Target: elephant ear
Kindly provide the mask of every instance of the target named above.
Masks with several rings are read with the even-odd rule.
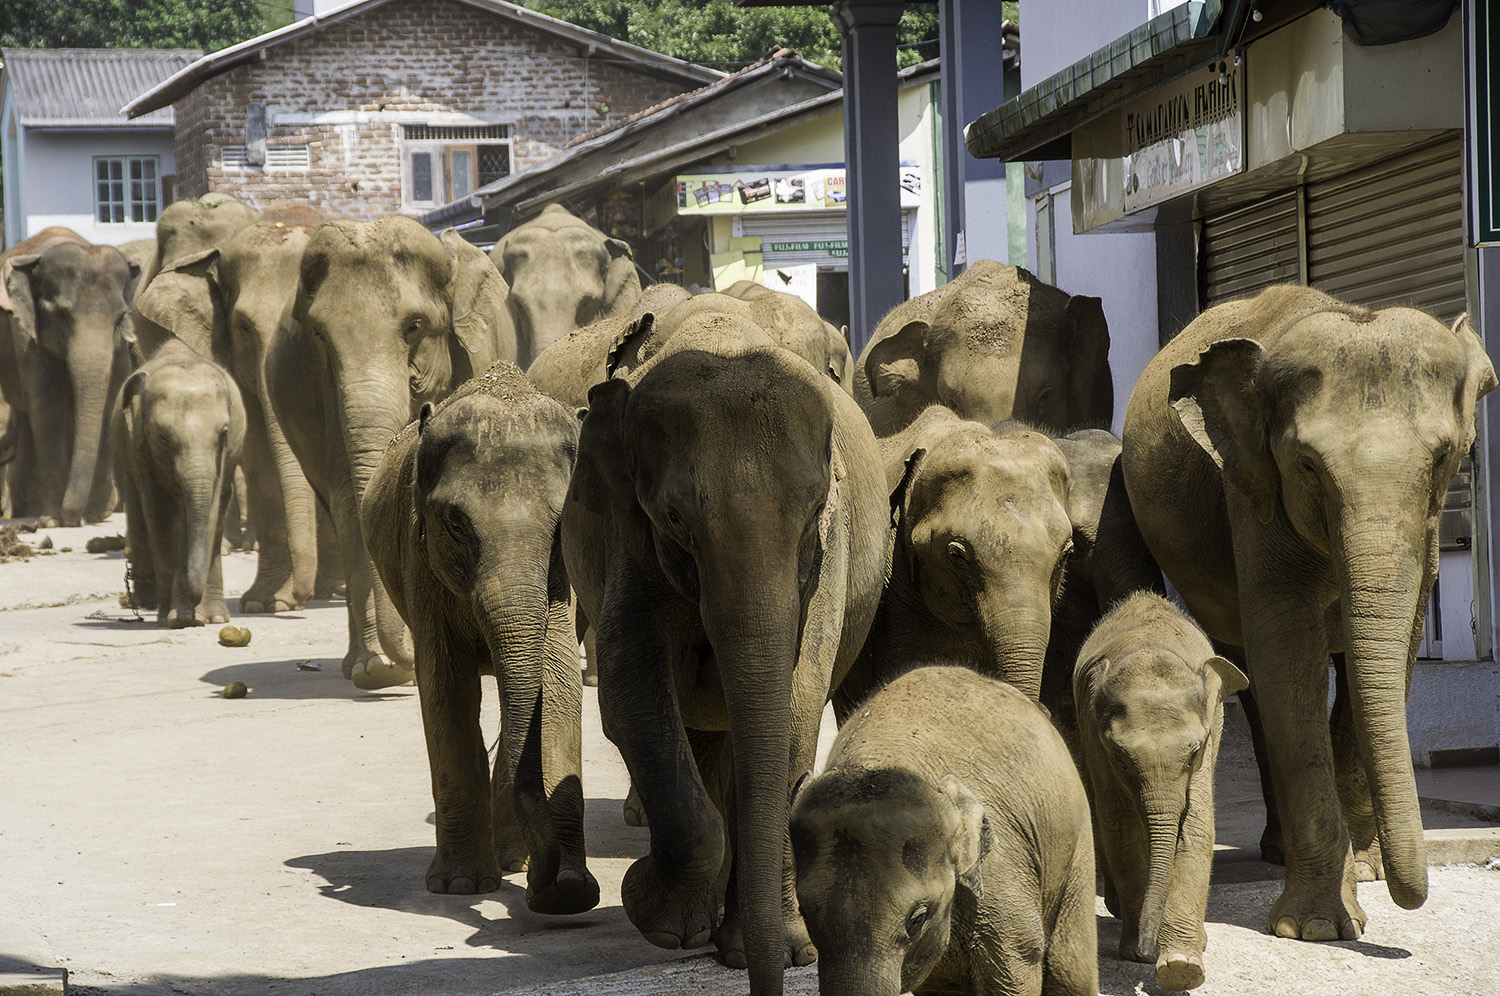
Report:
[[[504,279],[486,254],[450,228],[441,232],[440,239],[449,256],[451,267],[447,289],[454,337],[462,348],[472,359],[469,365],[474,375],[481,372],[497,359],[517,360],[515,332],[507,303],[509,289]]]
[[[1068,403],[1067,416],[1069,427],[1087,427],[1108,428],[1113,422],[1113,384],[1109,361],[1109,334],[1101,299],[1097,297],[1074,295],[1069,300],[1064,311],[1071,323],[1071,363],[1068,374]]]
[[[899,403],[911,407],[918,403],[912,392],[919,391],[930,363],[927,342],[929,324],[922,320],[914,320],[904,325],[894,334],[876,342],[871,347],[863,365],[874,397],[892,397]]]
[[[927,452],[926,447],[916,447],[905,457],[902,474],[890,492],[890,503],[891,525],[898,528],[902,511],[905,507],[918,469]]]
[[[578,459],[574,477],[575,491],[583,505],[597,514],[606,515],[613,510],[632,510],[640,514],[624,436],[624,417],[631,390],[626,380],[612,378],[594,386],[588,391],[589,409],[580,427]]]
[[[1247,677],[1236,665],[1224,658],[1216,655],[1208,658],[1205,662],[1205,667],[1211,670],[1218,677],[1220,685],[1219,696],[1221,700],[1246,689],[1250,685]]]
[[[598,316],[605,316],[625,313],[639,300],[642,290],[632,250],[628,243],[616,238],[605,238],[604,249],[608,258],[605,273],[604,288]]]
[[[640,360],[645,345],[655,330],[657,317],[651,312],[647,312],[634,322],[627,323],[615,337],[606,355],[604,364],[606,378],[613,378],[623,359],[633,354]]]
[[[177,337],[204,356],[210,356],[222,363],[227,361],[227,313],[219,278],[219,249],[215,247],[178,257],[160,269],[139,293],[134,305],[136,321],[132,341],[137,341],[144,356],[152,356],[167,334]]]
[[[1188,433],[1219,467],[1228,482],[1249,497],[1262,524],[1270,522],[1276,511],[1279,488],[1277,470],[1270,450],[1265,412],[1256,380],[1264,358],[1263,348],[1252,339],[1222,339],[1201,352],[1197,360],[1172,368],[1169,401]]]
[[[949,853],[954,865],[958,883],[969,890],[977,898],[982,898],[983,890],[981,863],[993,846],[995,838],[981,803],[955,775],[949,774],[942,779],[941,790],[944,796],[953,807],[957,816],[955,834],[949,842]]]
[[[6,259],[3,275],[4,285],[10,299],[9,307],[17,326],[25,337],[33,341],[37,338],[35,305],[31,283],[31,274],[41,254],[23,254]]]
[[[1465,352],[1467,366],[1462,397],[1461,424],[1467,427],[1472,442],[1474,427],[1474,411],[1478,400],[1498,386],[1495,370],[1482,342],[1474,331],[1465,312],[1456,320],[1452,328],[1453,335],[1457,336]]]
[[[146,376],[146,370],[137,370],[122,385],[118,402],[121,411],[124,434],[132,451],[138,452],[144,443],[146,432],[143,422],[143,404],[142,393]]]

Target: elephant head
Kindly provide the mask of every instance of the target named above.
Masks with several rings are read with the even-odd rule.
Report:
[[[629,311],[642,291],[629,243],[608,237],[558,205],[549,205],[537,218],[506,234],[492,249],[489,256],[509,287],[508,302],[515,328],[518,364],[524,368],[549,345],[598,318]]]
[[[43,441],[66,456],[65,485],[43,484],[44,503],[58,505],[41,509],[44,515],[59,515],[65,523],[102,518],[110,512],[111,464],[107,417],[126,368],[125,340],[139,268],[111,247],[67,241],[55,243],[38,253],[7,258],[4,278],[11,305],[13,346],[17,356],[29,356],[30,383],[24,388],[34,424],[48,418],[37,407],[51,408],[55,414],[71,410],[71,427],[61,415],[48,420],[58,427],[56,438]]]
[[[962,662],[1013,684],[1034,699],[1039,696],[1053,607],[1063,586],[1064,568],[1073,546],[1073,527],[1069,517],[1070,474],[1063,454],[1048,436],[1012,423],[995,431],[934,406],[904,434],[905,448],[887,450],[887,480],[892,482],[891,502],[897,524],[892,583],[898,578],[965,647],[980,650],[977,658]]]
[[[799,297],[742,279],[726,289],[723,294],[746,302],[752,319],[773,335],[781,345],[803,356],[819,371],[825,373],[847,393],[853,393],[853,381],[849,375],[851,360],[847,342],[843,334],[822,319],[812,307]]]
[[[156,265],[157,271],[184,256],[199,253],[221,244],[237,231],[256,220],[258,212],[228,194],[211,192],[195,200],[175,201],[163,210],[157,221],[157,240]]]
[[[1426,862],[1406,728],[1405,699],[1428,594],[1436,574],[1438,522],[1451,476],[1475,439],[1474,414],[1478,398],[1496,387],[1496,375],[1481,343],[1463,319],[1451,331],[1421,312],[1403,308],[1369,311],[1321,298],[1308,312],[1292,315],[1266,344],[1245,338],[1223,338],[1171,372],[1170,401],[1186,430],[1222,470],[1236,534],[1267,534],[1321,568],[1334,599],[1328,617],[1329,649],[1346,655],[1356,738],[1372,794],[1389,892],[1398,905],[1414,909],[1426,897]]]
[[[980,864],[994,842],[982,804],[957,776],[949,774],[935,783],[902,768],[832,768],[801,788],[794,799],[789,833],[797,872],[797,896],[810,934],[819,951],[819,992],[825,996],[893,996],[919,987],[949,947],[956,905],[971,904],[984,893]]]
[[[1113,417],[1113,388],[1108,363],[1108,330],[1099,298],[1068,295],[1019,268],[981,260],[917,308],[898,308],[883,320],[860,362],[873,398],[887,400],[904,414],[895,428],[899,428],[930,404],[941,403],[965,418],[991,423],[1014,417],[1060,432],[1086,425],[1107,426]]]

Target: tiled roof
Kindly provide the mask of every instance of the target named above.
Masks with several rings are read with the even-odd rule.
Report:
[[[16,101],[22,125],[172,125],[173,119],[170,106],[129,123],[120,112],[121,105],[200,58],[201,50],[173,49],[0,49],[6,79]]]

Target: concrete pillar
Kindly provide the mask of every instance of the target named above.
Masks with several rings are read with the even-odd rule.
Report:
[[[841,31],[844,80],[844,120],[850,289],[850,348],[857,357],[882,315],[904,299],[899,190],[899,137],[896,74],[896,29],[904,4],[879,0],[840,0],[833,16]]]

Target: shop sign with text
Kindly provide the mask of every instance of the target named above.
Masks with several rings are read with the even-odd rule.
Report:
[[[845,208],[846,202],[846,174],[841,167],[797,171],[764,169],[725,173],[686,174],[675,177],[678,214],[740,214],[748,212],[801,211]],[[907,208],[919,207],[921,202],[920,175],[915,167],[902,166],[899,178],[901,206]]]
[[[1120,115],[1125,150],[1124,209],[1127,214],[1181,195],[1244,170],[1243,68],[1226,61],[1189,73],[1185,78],[1163,86],[1126,105]]]

